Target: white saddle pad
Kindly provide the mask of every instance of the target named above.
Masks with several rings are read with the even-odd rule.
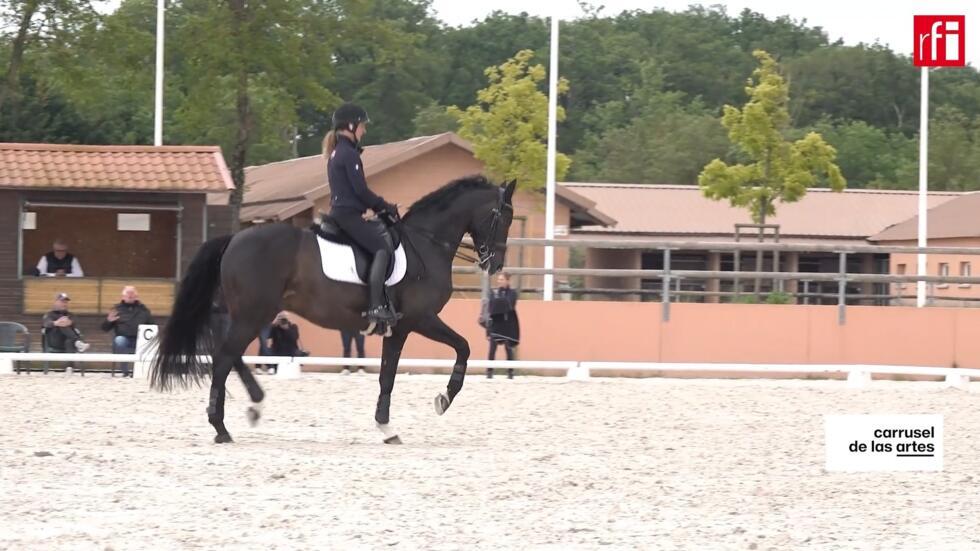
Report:
[[[356,270],[354,253],[352,247],[328,241],[317,235],[317,240],[319,245],[323,272],[326,277],[333,280],[364,285],[368,284],[359,278]],[[385,281],[386,286],[392,286],[400,282],[406,273],[407,265],[406,256],[403,245],[400,243],[394,254],[394,267],[390,277]]]

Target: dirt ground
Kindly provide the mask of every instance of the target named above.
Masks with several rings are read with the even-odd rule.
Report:
[[[248,428],[244,414],[248,399],[240,383],[231,379],[227,419],[235,444],[216,446],[205,415],[206,388],[163,395],[149,390],[144,380],[55,375],[0,376],[0,549],[509,549],[979,549],[980,405],[977,382],[964,392],[928,382],[876,381],[866,389],[850,389],[843,381],[615,379],[570,382],[556,378],[487,379],[472,375],[446,416],[435,416],[431,400],[449,381],[446,376],[400,375],[393,394],[392,419],[406,445],[385,446],[372,421],[378,381],[371,375],[308,374],[294,381],[259,376],[268,393],[262,424]],[[945,415],[945,469],[937,473],[827,473],[824,469],[824,413],[932,413]]]

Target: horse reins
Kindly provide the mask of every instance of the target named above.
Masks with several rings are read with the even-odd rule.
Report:
[[[471,263],[476,263],[482,267],[489,263],[495,254],[493,249],[486,242],[478,246],[467,243],[460,243],[454,254],[454,258],[458,258]],[[506,204],[503,197],[503,190],[501,189],[498,205],[487,215],[490,219],[488,234],[491,240],[496,238],[496,232],[504,208],[513,209],[511,205]],[[399,220],[399,222],[424,236],[434,243],[443,247],[448,251],[453,249],[451,244],[439,238],[427,230]],[[404,233],[408,240],[418,255],[424,271],[424,262],[409,234]],[[477,253],[479,257],[475,257],[459,251],[459,248],[464,248]],[[503,245],[497,241],[493,241],[492,245]]]

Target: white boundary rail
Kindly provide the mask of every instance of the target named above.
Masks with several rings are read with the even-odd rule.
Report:
[[[847,374],[849,383],[859,386],[870,382],[872,374],[910,375],[937,377],[944,377],[948,384],[962,388],[973,378],[980,379],[980,369],[888,365],[818,364],[742,364],[630,362],[469,360],[468,367],[476,368],[513,369],[529,369],[564,372],[569,379],[587,380],[592,372],[613,371],[711,373],[753,373],[762,376],[775,373],[822,374]],[[134,376],[146,378],[148,366],[153,356],[140,356],[136,354],[122,354],[0,353],[0,374],[13,373],[13,361],[98,362],[135,362]],[[246,364],[276,364],[278,377],[291,378],[299,375],[301,366],[352,366],[379,367],[381,358],[246,356],[242,358]],[[410,371],[414,368],[452,368],[455,362],[450,359],[422,359],[404,358],[399,361],[399,368]],[[210,362],[210,356],[200,356],[203,361]]]
[[[969,369],[889,365],[816,364],[753,364],[562,361],[540,361],[470,360],[467,367],[503,369],[529,369],[564,372],[567,378],[575,380],[588,380],[591,372],[612,371],[666,372],[698,372],[757,373],[764,377],[768,373],[831,374],[847,374],[849,383],[854,386],[862,386],[870,382],[872,374],[910,375],[944,377],[947,384],[963,389],[972,378],[980,378],[980,369]],[[0,353],[0,374],[14,373],[13,361],[94,362],[125,362],[134,364],[134,377],[146,378],[155,354],[155,344],[152,339],[156,336],[158,327],[154,325],[141,325],[138,332],[137,349],[135,354],[77,353]],[[244,356],[243,361],[248,364],[277,364],[277,377],[294,378],[300,375],[302,365],[319,366],[351,366],[380,367],[381,358],[303,357],[269,356]],[[399,370],[410,370],[414,368],[452,368],[456,361],[449,359],[422,359],[402,358],[399,363]],[[199,357],[202,362],[211,362],[210,356],[204,355]]]

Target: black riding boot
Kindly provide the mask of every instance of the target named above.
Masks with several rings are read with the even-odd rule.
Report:
[[[390,256],[387,250],[380,250],[375,253],[369,276],[369,308],[367,314],[368,321],[374,325],[373,334],[385,334],[387,330],[394,326],[397,320],[397,314],[386,305],[384,287]]]

